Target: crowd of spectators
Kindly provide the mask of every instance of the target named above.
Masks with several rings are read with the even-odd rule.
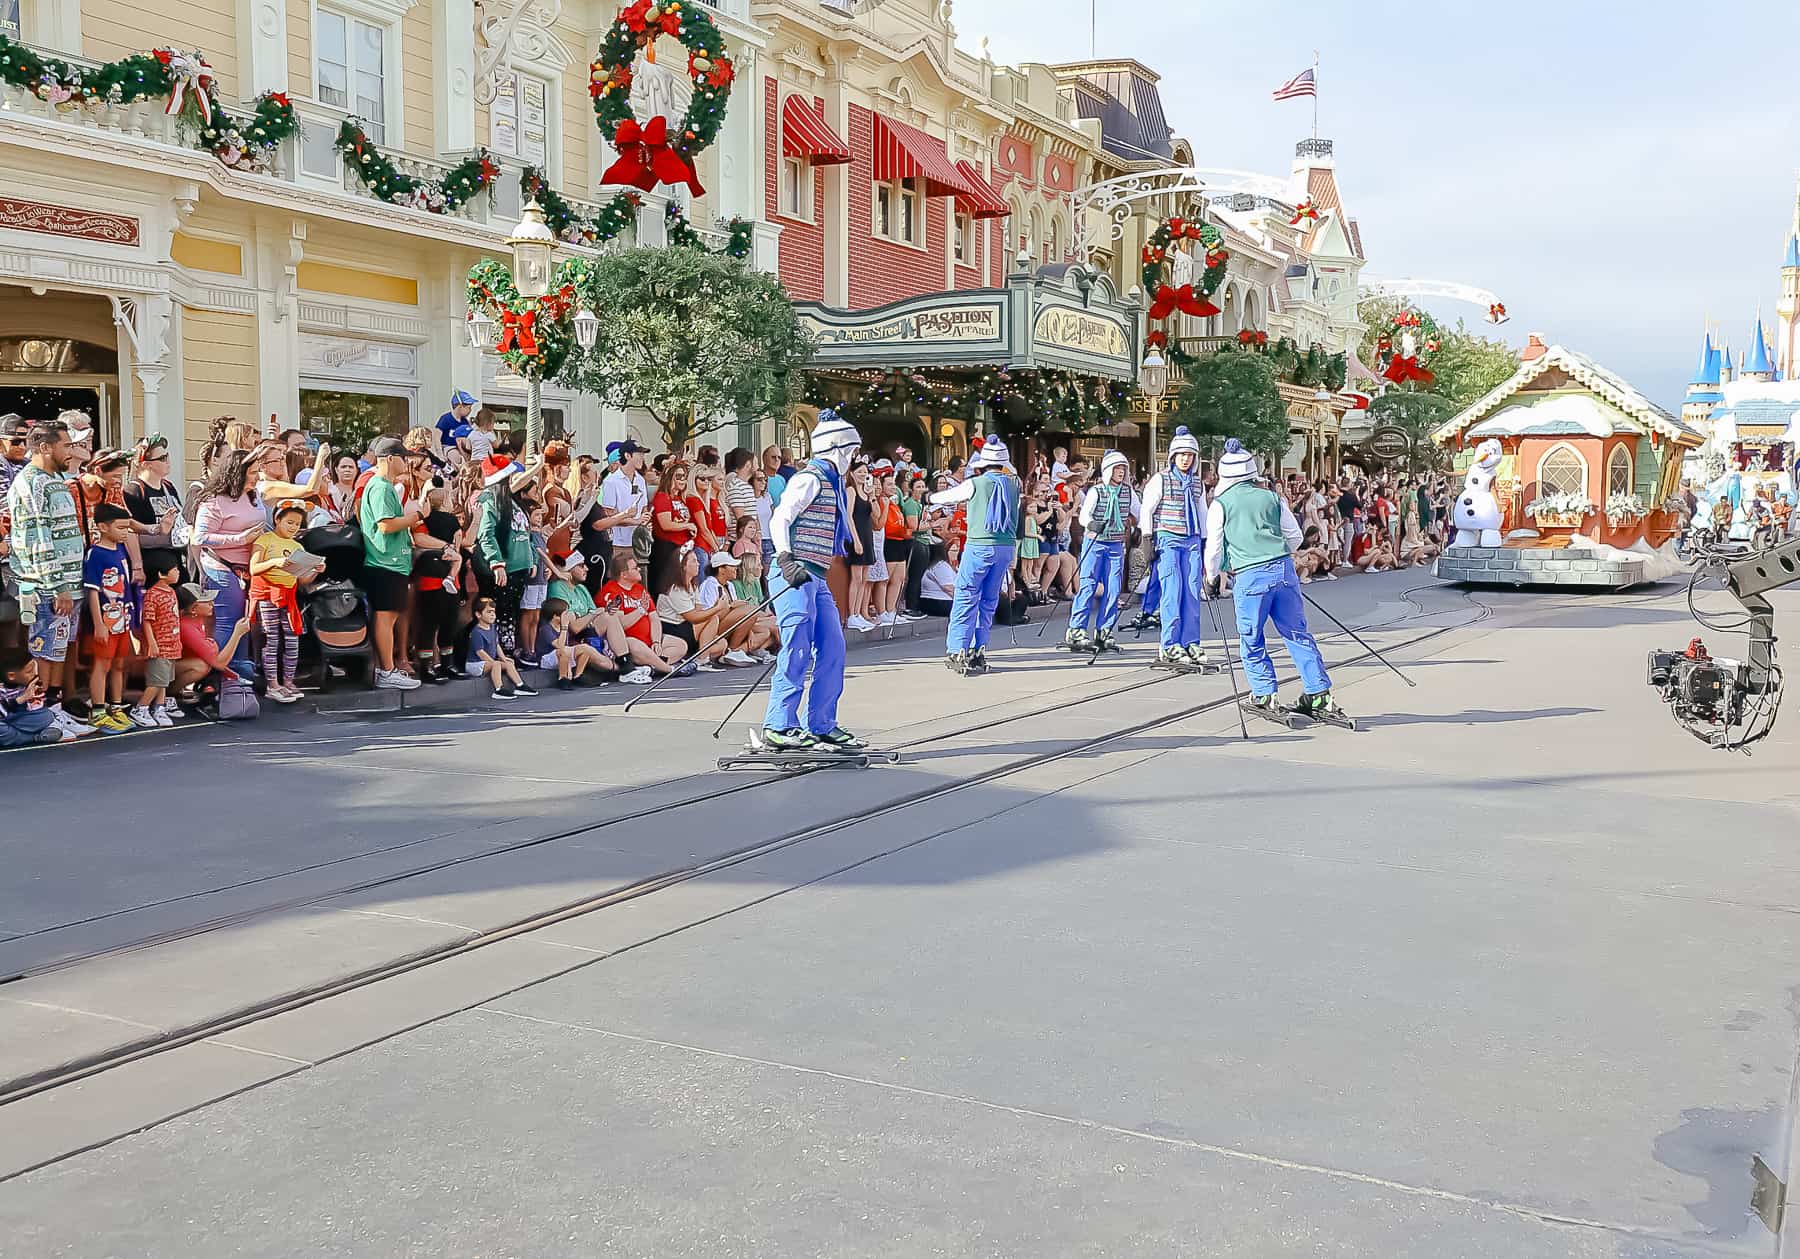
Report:
[[[375,688],[405,690],[479,677],[500,701],[536,695],[540,683],[563,689],[765,664],[780,645],[763,578],[775,560],[769,517],[795,466],[784,448],[655,456],[628,439],[593,457],[553,440],[536,459],[461,392],[438,423],[350,450],[222,417],[202,455],[203,477],[178,488],[166,439],[152,434],[129,450],[96,449],[90,417],[75,411],[36,425],[0,416],[0,748],[172,725],[187,716],[252,717],[262,703],[287,704],[354,671]],[[963,507],[929,502],[966,473],[960,456],[929,475],[904,444],[858,458],[847,479],[850,532],[846,628],[881,635],[902,622],[949,615],[966,527]],[[1296,561],[1303,582],[1428,563],[1442,549],[1449,495],[1440,475],[1307,480],[1290,475],[1282,487],[1305,534]],[[1079,507],[1095,469],[1059,448],[1024,471],[1018,553],[998,618],[1008,624],[1030,619],[1029,607],[1072,599],[1078,586]],[[1131,589],[1140,589],[1150,556],[1143,537],[1134,538]]]

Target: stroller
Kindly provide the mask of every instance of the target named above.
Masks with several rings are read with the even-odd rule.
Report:
[[[301,536],[302,547],[327,561],[321,576],[301,594],[303,650],[309,643],[316,652],[320,673],[320,691],[330,692],[335,662],[347,660],[361,660],[366,685],[374,685],[374,666],[371,633],[372,618],[366,595],[356,583],[363,565],[364,549],[360,530],[352,524],[336,524],[314,527]]]

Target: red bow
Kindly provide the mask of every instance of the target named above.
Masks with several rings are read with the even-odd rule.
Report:
[[[514,350],[529,357],[536,357],[540,351],[535,335],[536,310],[532,309],[517,312],[509,310],[502,310],[502,334],[497,351],[503,353]]]
[[[1382,374],[1388,380],[1397,384],[1403,384],[1410,381],[1429,387],[1435,379],[1434,374],[1420,366],[1416,357],[1395,356]]]
[[[659,114],[641,128],[634,119],[619,124],[612,143],[621,156],[602,175],[602,183],[632,185],[649,192],[659,184],[686,185],[694,198],[705,195],[693,167],[667,144],[667,120]]]
[[[1168,344],[1168,333],[1159,330],[1150,332],[1146,338],[1146,346],[1160,350],[1166,348]]]
[[[1488,314],[1488,321],[1497,324],[1504,322],[1508,319],[1507,311],[1503,303],[1496,302],[1490,306]]]
[[[1294,213],[1290,219],[1290,226],[1297,226],[1304,221],[1316,222],[1319,217],[1318,211],[1310,200],[1303,200],[1295,209]]]
[[[1165,319],[1175,310],[1188,315],[1202,318],[1221,313],[1220,309],[1196,293],[1192,284],[1183,285],[1178,288],[1164,283],[1159,288],[1148,314],[1148,320],[1155,321]]]

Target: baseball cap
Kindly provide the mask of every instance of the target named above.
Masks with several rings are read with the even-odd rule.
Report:
[[[406,447],[400,439],[389,436],[385,436],[375,440],[369,448],[369,454],[374,458],[383,458],[407,453]]]
[[[871,472],[878,475],[885,475],[894,471],[894,465],[890,460],[882,459],[871,465]]]
[[[714,569],[725,567],[739,567],[741,562],[738,558],[725,551],[712,553],[709,560],[710,566]]]
[[[177,588],[178,601],[181,607],[185,608],[197,603],[212,603],[219,592],[196,583],[190,582],[181,584]]]
[[[0,437],[17,438],[26,436],[30,425],[23,417],[15,413],[8,413],[0,417]]]
[[[619,452],[621,456],[637,453],[645,453],[648,449],[631,439],[627,439],[619,444]]]
[[[459,389],[452,394],[449,405],[454,406],[462,405],[471,406],[478,406],[478,400],[467,392]]]

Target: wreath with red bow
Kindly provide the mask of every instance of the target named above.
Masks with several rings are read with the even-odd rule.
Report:
[[[1441,345],[1441,333],[1431,316],[1410,307],[1397,311],[1382,331],[1376,345],[1378,361],[1375,368],[1383,378],[1395,384],[1415,384],[1428,388],[1436,378],[1426,365]],[[1406,353],[1408,335],[1412,338],[1412,355]]]
[[[725,40],[697,0],[638,0],[619,11],[591,65],[589,88],[598,125],[609,137],[620,157],[602,174],[602,182],[632,186],[649,191],[662,184],[684,186],[696,197],[704,194],[693,165],[696,156],[714,142],[723,123],[735,68],[726,51]],[[656,40],[665,35],[678,39],[689,52],[687,69],[695,91],[684,117],[676,124],[659,115],[639,124],[628,104],[635,60],[640,51],[654,63]]]
[[[583,298],[593,279],[588,260],[576,257],[560,264],[555,285],[541,298],[524,298],[518,292],[509,268],[491,258],[476,264],[469,274],[466,293],[469,310],[479,310],[499,326],[498,353],[511,369],[522,376],[548,377],[560,370],[574,345],[572,317],[581,305],[591,305],[591,294]]]
[[[1196,224],[1179,217],[1172,217],[1153,232],[1143,250],[1142,283],[1151,300],[1148,318],[1152,322],[1166,319],[1177,312],[1201,318],[1220,313],[1220,309],[1211,303],[1210,298],[1224,279],[1228,257],[1219,230],[1210,224]],[[1182,240],[1197,241],[1203,252],[1199,282],[1175,286],[1165,282],[1165,271],[1169,250]]]

